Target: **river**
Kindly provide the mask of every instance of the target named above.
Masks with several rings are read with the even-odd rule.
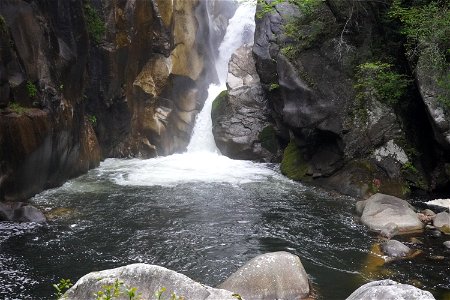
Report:
[[[47,211],[51,219],[46,225],[2,223],[0,227],[0,299],[52,299],[52,284],[63,278],[70,278],[73,282],[88,272],[140,262],[160,265],[182,273],[202,283],[215,286],[256,255],[273,251],[288,251],[300,257],[320,299],[344,299],[363,283],[376,278],[390,278],[406,283],[414,283],[439,295],[450,288],[448,277],[448,256],[443,264],[427,258],[390,264],[385,267],[373,267],[369,249],[378,239],[356,221],[353,211],[356,199],[335,194],[288,180],[280,174],[278,165],[232,160],[221,155],[215,146],[211,131],[210,109],[212,101],[219,92],[225,89],[226,64],[232,52],[243,42],[244,31],[253,26],[254,8],[243,2],[233,18],[227,31],[216,67],[221,83],[211,85],[204,109],[199,115],[191,142],[186,153],[146,160],[134,159],[107,159],[96,169],[57,188],[43,192],[30,200],[33,204]],[[401,237],[405,242],[410,237]]]

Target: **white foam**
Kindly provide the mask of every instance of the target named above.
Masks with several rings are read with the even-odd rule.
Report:
[[[256,163],[248,161],[233,160],[215,153],[207,152],[196,152],[192,153],[177,154],[166,157],[162,157],[145,160],[137,159],[124,160],[122,159],[108,159],[101,163],[97,171],[108,177],[112,181],[117,184],[125,186],[174,186],[180,184],[194,182],[209,182],[238,184],[265,181],[271,178],[281,178],[281,175],[266,164]]]

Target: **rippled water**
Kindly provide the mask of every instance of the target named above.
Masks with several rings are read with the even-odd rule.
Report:
[[[205,171],[188,177],[170,173],[171,167],[189,172],[195,158],[177,161],[177,156],[168,162],[168,158],[148,160],[107,160],[97,169],[56,189],[43,192],[33,199],[34,204],[50,211],[54,219],[46,225],[21,224],[17,225],[2,223],[0,231],[0,299],[51,299],[52,289],[50,285],[60,278],[71,278],[73,282],[88,272],[138,262],[157,264],[175,270],[203,283],[216,286],[244,263],[259,254],[283,250],[299,255],[322,299],[343,299],[370,277],[364,269],[370,248],[376,237],[369,235],[364,227],[355,222],[353,214],[354,199],[331,194],[290,181],[279,175],[276,166],[233,161],[220,156],[215,166],[211,161],[196,169]],[[449,288],[448,269],[449,256],[436,264],[428,260],[396,263],[390,266],[388,275],[382,275],[404,282],[414,282],[424,285],[426,289],[440,292]]]

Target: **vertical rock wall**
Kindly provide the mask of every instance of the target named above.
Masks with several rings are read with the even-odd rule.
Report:
[[[113,0],[39,1],[1,0],[0,6],[0,200],[14,201],[26,199],[45,188],[59,185],[69,178],[81,174],[98,165],[102,158],[135,156],[150,157],[183,151],[188,143],[196,115],[206,98],[206,86],[214,75],[211,71],[215,54],[210,40],[220,41],[226,27],[227,19],[220,18],[218,12],[210,18],[207,11],[221,5],[221,1],[189,0]],[[232,15],[234,5],[228,5],[226,11]]]

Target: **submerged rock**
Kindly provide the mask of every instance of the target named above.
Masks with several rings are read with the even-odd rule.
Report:
[[[443,243],[444,247],[445,247],[450,250],[450,241],[447,241]]]
[[[105,286],[112,285],[118,280],[118,282],[123,282],[122,289],[129,288],[136,288],[136,293],[141,295],[141,299],[154,299],[155,292],[161,291],[164,287],[166,291],[163,296],[167,293],[168,298],[173,292],[178,296],[187,299],[207,299],[211,300],[216,299],[226,299],[235,300],[231,292],[206,286],[196,282],[184,275],[160,266],[138,263],[112,269],[89,273],[78,280],[75,285],[66,292],[63,298],[68,300],[91,299],[93,294],[104,290]],[[124,294],[120,299],[128,299]]]
[[[397,225],[399,233],[405,233],[423,230],[423,224],[418,217],[410,205],[406,201],[399,198],[378,193],[372,196],[368,199],[357,204],[361,212],[362,210],[361,218],[361,222],[366,225],[372,230],[380,232],[384,230],[388,226],[393,226],[392,224]]]
[[[433,225],[442,232],[446,234],[450,234],[450,214],[446,212],[441,212],[436,215],[433,221]]]
[[[381,248],[384,254],[392,258],[399,258],[408,256],[412,251],[409,247],[399,241],[395,240],[390,240],[381,244]]]
[[[435,299],[431,293],[417,288],[411,285],[403,284],[390,280],[382,280],[368,283],[362,286],[352,293],[346,300],[376,300],[385,299],[408,300],[431,300]]]
[[[302,299],[307,298],[310,293],[309,283],[307,274],[298,256],[285,252],[275,252],[257,256],[251,260],[234,273],[219,286],[219,288],[226,289],[237,293],[245,299]]]

